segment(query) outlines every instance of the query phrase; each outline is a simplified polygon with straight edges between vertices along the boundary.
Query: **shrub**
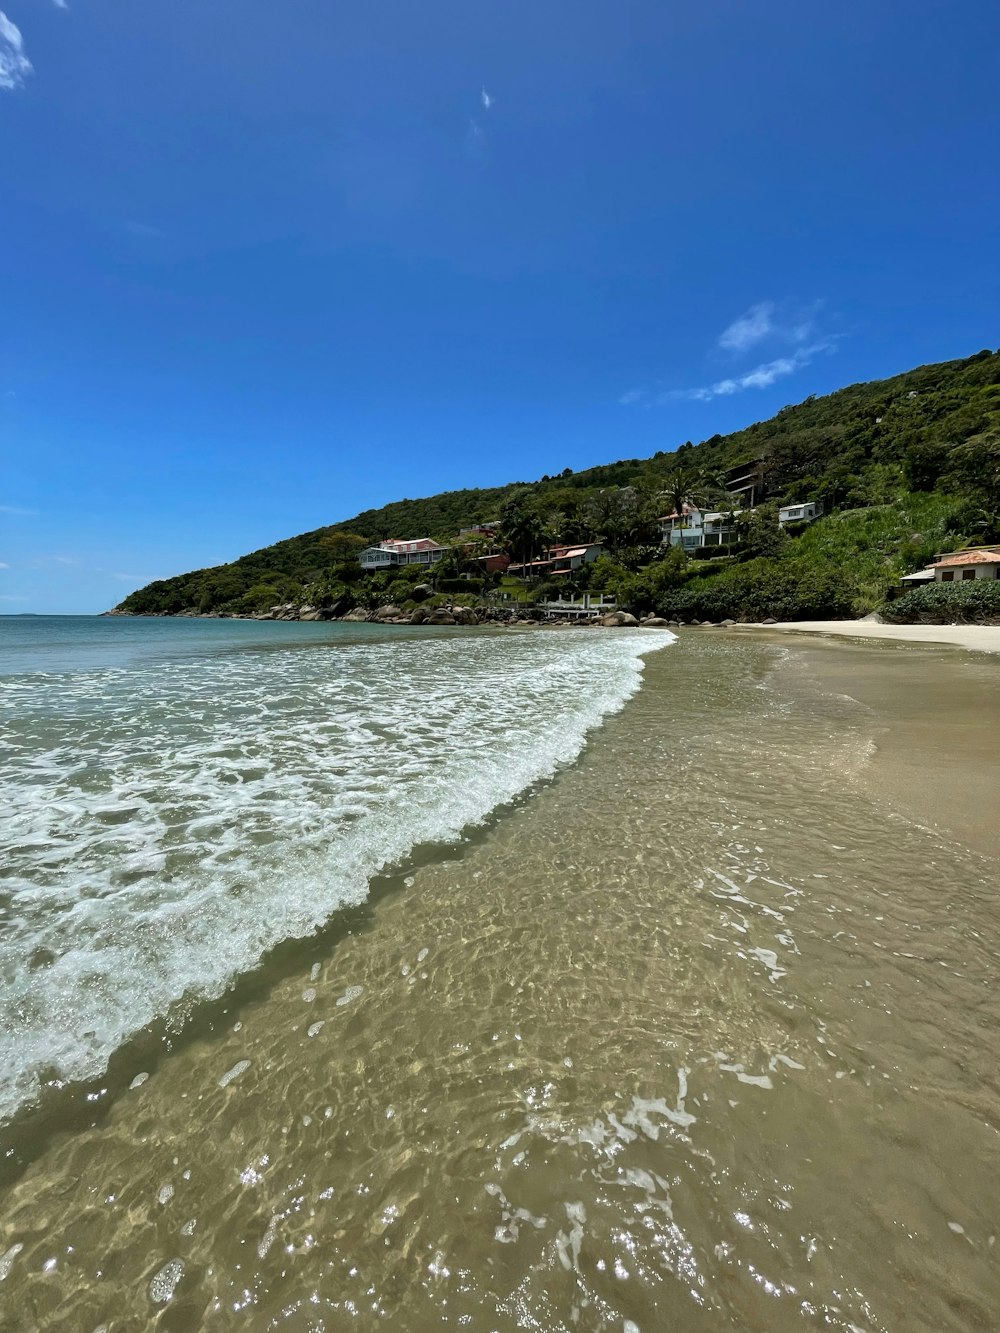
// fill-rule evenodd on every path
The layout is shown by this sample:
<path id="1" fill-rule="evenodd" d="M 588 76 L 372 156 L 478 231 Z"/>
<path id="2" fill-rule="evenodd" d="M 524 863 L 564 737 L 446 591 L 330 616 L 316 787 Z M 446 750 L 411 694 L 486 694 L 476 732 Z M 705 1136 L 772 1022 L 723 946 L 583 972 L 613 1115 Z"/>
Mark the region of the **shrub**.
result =
<path id="1" fill-rule="evenodd" d="M 854 615 L 856 590 L 848 574 L 807 566 L 794 566 L 787 562 L 760 559 L 730 569 L 712 578 L 692 581 L 680 588 L 665 591 L 656 603 L 657 613 L 667 618 L 728 619 L 759 620 L 772 617 L 780 620 L 846 618 Z"/>
<path id="2" fill-rule="evenodd" d="M 456 577 L 451 578 L 443 577 L 436 580 L 436 590 L 443 593 L 467 594 L 481 591 L 483 584 L 482 580 L 473 578 L 469 579 Z"/>
<path id="3" fill-rule="evenodd" d="M 932 583 L 912 590 L 881 608 L 885 620 L 894 623 L 960 624 L 1000 622 L 1000 580 L 977 579 L 973 581 L 953 583 Z"/>

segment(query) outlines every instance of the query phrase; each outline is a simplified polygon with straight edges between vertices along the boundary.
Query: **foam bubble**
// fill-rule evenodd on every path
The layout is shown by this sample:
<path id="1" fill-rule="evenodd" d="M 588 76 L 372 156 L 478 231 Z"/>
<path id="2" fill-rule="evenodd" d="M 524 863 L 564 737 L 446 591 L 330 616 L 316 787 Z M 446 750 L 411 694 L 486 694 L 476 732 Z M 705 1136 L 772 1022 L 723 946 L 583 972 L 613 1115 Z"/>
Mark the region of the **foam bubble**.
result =
<path id="1" fill-rule="evenodd" d="M 157 1304 L 166 1304 L 171 1300 L 178 1284 L 184 1273 L 184 1263 L 179 1259 L 174 1259 L 165 1264 L 151 1279 L 148 1290 L 150 1299 Z"/>

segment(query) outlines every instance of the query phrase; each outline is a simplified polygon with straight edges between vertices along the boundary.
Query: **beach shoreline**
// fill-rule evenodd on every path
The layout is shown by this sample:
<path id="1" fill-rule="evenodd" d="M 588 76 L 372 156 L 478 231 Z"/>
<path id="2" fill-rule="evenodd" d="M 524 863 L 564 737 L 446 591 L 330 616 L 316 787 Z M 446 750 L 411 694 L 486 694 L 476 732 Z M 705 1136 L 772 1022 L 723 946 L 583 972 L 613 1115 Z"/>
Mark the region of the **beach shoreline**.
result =
<path id="1" fill-rule="evenodd" d="M 988 653 L 1000 653 L 1000 626 L 962 625 L 885 624 L 869 620 L 843 621 L 826 620 L 788 622 L 735 624 L 726 628 L 742 631 L 813 634 L 928 645 L 941 645 Z"/>

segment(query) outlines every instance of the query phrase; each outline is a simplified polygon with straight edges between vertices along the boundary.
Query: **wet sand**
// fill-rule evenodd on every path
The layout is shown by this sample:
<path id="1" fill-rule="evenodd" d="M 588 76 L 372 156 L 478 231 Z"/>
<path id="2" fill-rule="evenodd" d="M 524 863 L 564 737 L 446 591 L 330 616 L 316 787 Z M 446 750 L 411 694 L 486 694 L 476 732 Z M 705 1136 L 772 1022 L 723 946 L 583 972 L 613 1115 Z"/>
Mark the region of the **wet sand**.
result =
<path id="1" fill-rule="evenodd" d="M 454 849 L 433 849 L 316 939 L 277 955 L 225 1002 L 164 1039 L 135 1044 L 97 1086 L 70 1091 L 55 1120 L 7 1133 L 0 1229 L 0 1329 L 6 1330 L 314 1330 L 362 1328 L 584 1331 L 959 1333 L 995 1328 L 1000 1299 L 996 1160 L 1000 1113 L 1000 929 L 989 815 L 1000 726 L 993 661 L 921 645 L 871 645 L 715 632 L 692 634 L 648 660 L 645 688 L 595 735 L 579 761 Z M 936 802 L 942 763 L 963 774 L 963 801 Z"/>

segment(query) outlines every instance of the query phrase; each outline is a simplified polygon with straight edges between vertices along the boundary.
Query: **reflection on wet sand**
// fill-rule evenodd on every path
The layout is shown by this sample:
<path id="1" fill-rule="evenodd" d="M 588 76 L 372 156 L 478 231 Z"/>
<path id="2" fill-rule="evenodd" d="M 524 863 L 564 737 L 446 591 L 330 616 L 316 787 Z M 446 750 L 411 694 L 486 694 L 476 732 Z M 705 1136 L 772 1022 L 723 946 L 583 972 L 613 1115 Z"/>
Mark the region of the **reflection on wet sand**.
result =
<path id="1" fill-rule="evenodd" d="M 122 1056 L 121 1092 L 93 1090 L 95 1127 L 70 1119 L 19 1145 L 25 1161 L 0 1205 L 2 1329 L 318 1330 L 360 1327 L 656 1331 L 828 1329 L 885 1331 L 993 1329 L 1000 1302 L 994 1162 L 1000 1116 L 995 865 L 961 822 L 910 820 L 905 731 L 913 698 L 877 683 L 904 669 L 941 734 L 975 707 L 996 736 L 990 663 L 970 673 L 966 656 L 930 648 L 897 649 L 760 642 L 694 632 L 648 662 L 644 689 L 592 739 L 580 761 L 444 859 L 434 855 L 322 939 L 271 961 L 270 970 L 152 1058 L 148 1044 Z"/>

